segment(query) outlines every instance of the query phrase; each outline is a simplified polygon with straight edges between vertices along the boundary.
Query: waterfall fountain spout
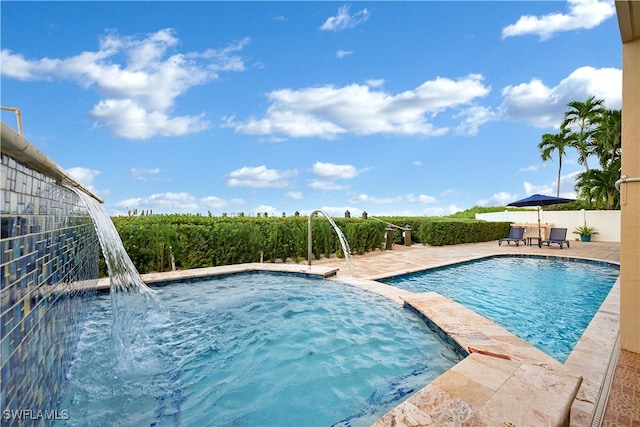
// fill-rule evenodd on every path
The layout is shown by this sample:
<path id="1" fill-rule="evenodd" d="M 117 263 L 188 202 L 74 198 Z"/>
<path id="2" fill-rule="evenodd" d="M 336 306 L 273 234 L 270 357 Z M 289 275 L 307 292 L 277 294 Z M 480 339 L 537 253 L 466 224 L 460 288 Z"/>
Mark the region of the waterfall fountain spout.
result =
<path id="1" fill-rule="evenodd" d="M 146 364 L 150 366 L 145 354 L 140 353 L 140 349 L 145 348 L 137 343 L 150 339 L 147 321 L 149 314 L 159 311 L 161 305 L 156 292 L 146 286 L 126 251 L 114 225 L 101 203 L 79 188 L 68 187 L 77 194 L 86 205 L 95 227 L 109 273 L 113 320 L 112 329 L 112 338 L 120 367 L 126 369 L 135 369 Z"/>
<path id="2" fill-rule="evenodd" d="M 125 250 L 121 239 L 113 223 L 100 202 L 97 201 L 80 189 L 68 187 L 77 194 L 87 207 L 96 230 L 108 270 L 112 292 L 136 293 L 151 296 L 155 296 L 155 292 L 146 286 L 140 277 L 138 272 Z"/>
<path id="3" fill-rule="evenodd" d="M 337 225 L 329 215 L 325 211 L 318 209 L 313 211 L 309 214 L 308 221 L 308 266 L 311 266 L 312 255 L 312 219 L 315 213 L 319 213 L 323 214 L 333 227 L 337 234 L 342 247 L 349 270 L 352 274 L 351 251 L 348 243 L 344 235 Z"/>

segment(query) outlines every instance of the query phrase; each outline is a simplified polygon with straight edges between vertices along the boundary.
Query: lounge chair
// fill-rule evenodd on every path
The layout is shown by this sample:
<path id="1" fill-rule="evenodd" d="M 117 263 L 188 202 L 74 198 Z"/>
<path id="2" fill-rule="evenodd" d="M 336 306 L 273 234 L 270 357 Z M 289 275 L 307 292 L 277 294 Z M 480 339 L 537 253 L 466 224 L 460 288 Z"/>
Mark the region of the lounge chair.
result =
<path id="1" fill-rule="evenodd" d="M 508 245 L 512 241 L 516 242 L 516 246 L 518 246 L 521 240 L 526 246 L 526 243 L 524 239 L 524 234 L 525 228 L 523 227 L 511 227 L 509 237 L 499 239 L 499 247 L 503 241 L 507 241 Z"/>
<path id="2" fill-rule="evenodd" d="M 567 228 L 551 228 L 549 233 L 549 237 L 547 240 L 543 240 L 539 242 L 539 247 L 542 247 L 542 244 L 546 244 L 548 246 L 552 243 L 558 243 L 561 250 L 565 243 L 568 249 L 570 246 L 569 242 L 566 238 Z"/>

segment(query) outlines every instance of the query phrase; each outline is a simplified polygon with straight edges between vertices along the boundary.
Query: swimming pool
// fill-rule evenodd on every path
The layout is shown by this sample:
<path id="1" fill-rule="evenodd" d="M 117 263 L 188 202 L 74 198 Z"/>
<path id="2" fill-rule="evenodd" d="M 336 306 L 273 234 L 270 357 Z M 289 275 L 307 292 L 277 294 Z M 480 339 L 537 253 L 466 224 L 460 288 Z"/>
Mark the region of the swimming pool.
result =
<path id="1" fill-rule="evenodd" d="M 83 332 L 60 407 L 68 408 L 70 418 L 59 425 L 260 425 L 370 425 L 390 409 L 457 363 L 461 357 L 431 332 L 418 316 L 381 296 L 338 282 L 287 275 L 261 274 L 243 274 L 192 282 L 176 283 L 156 288 L 163 307 L 149 317 L 146 338 L 138 341 L 140 359 L 132 369 L 123 369 L 114 361 L 110 333 L 111 326 L 110 299 L 108 295 L 100 296 Z"/>
<path id="2" fill-rule="evenodd" d="M 619 267 L 612 264 L 555 258 L 498 256 L 382 280 L 382 282 L 414 292 L 434 291 L 471 309 L 513 333 L 561 362 L 565 362 L 591 320 L 608 294 L 619 275 Z"/>

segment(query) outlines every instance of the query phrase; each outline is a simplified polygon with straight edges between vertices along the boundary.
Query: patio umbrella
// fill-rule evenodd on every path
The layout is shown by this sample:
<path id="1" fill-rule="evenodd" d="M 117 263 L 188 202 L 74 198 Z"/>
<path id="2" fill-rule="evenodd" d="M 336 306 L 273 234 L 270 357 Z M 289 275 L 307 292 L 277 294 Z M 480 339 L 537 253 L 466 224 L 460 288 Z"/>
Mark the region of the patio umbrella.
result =
<path id="1" fill-rule="evenodd" d="M 572 199 L 563 198 L 538 194 L 535 194 L 524 199 L 518 200 L 510 203 L 506 206 L 525 207 L 536 206 L 538 215 L 538 234 L 539 242 L 541 241 L 540 212 L 540 207 L 543 206 L 568 203 L 575 201 Z"/>

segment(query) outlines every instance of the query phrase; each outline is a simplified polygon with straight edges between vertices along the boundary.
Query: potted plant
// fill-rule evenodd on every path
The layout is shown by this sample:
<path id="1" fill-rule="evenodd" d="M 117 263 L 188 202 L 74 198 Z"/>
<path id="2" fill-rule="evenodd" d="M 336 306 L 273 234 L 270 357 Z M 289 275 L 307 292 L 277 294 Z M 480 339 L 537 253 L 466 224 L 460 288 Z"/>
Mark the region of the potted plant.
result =
<path id="1" fill-rule="evenodd" d="M 581 241 L 585 242 L 589 242 L 591 239 L 591 237 L 598 234 L 598 232 L 596 228 L 585 225 L 577 227 L 576 227 L 573 232 L 575 234 L 581 235 L 580 236 Z"/>

